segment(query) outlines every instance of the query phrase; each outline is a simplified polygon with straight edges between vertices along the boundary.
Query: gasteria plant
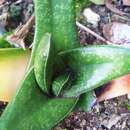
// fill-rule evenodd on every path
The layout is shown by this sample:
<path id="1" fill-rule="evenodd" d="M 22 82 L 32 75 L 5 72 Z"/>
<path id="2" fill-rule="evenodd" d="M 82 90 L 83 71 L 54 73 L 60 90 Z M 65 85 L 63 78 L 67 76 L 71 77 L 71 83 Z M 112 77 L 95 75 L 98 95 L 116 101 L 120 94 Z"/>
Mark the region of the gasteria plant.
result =
<path id="1" fill-rule="evenodd" d="M 79 47 L 79 42 L 76 29 L 75 22 L 75 17 L 76 13 L 75 8 L 79 1 L 71 0 L 35 0 L 35 5 L 36 27 L 34 42 L 31 55 L 31 59 L 25 76 L 20 85 L 15 95 L 3 113 L 0 119 L 0 130 L 50 130 L 58 123 L 68 115 L 73 109 L 78 107 L 84 110 L 88 109 L 89 106 L 93 98 L 93 90 L 98 87 L 108 82 L 117 77 L 130 73 L 130 49 L 121 47 L 113 46 L 102 45 L 98 46 Z"/>

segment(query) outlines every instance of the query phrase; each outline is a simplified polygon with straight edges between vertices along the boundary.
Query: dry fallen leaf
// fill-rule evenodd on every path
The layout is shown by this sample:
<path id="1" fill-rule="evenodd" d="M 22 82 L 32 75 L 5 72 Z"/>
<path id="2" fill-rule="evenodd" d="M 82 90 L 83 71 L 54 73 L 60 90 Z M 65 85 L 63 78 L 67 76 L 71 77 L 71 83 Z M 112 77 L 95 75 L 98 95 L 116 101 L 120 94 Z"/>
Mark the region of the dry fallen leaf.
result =
<path id="1" fill-rule="evenodd" d="M 122 44 L 126 44 L 130 43 L 130 35 L 129 37 L 130 31 L 130 26 L 126 24 L 114 22 L 112 23 L 111 23 L 104 25 L 103 30 L 103 34 L 105 37 L 107 39 L 113 43 Z"/>
<path id="2" fill-rule="evenodd" d="M 10 44 L 15 46 L 16 47 L 22 48 L 25 49 L 25 44 L 24 40 L 28 33 L 30 29 L 34 24 L 35 18 L 34 13 L 24 25 L 22 25 L 18 26 L 13 34 L 9 35 L 6 39 Z"/>
<path id="3" fill-rule="evenodd" d="M 129 94 L 130 92 L 130 74 L 128 74 L 128 75 L 118 78 L 112 81 L 108 84 L 101 90 L 99 91 L 101 92 L 97 98 L 97 102 L 98 100 L 99 102 L 105 100 L 117 97 L 122 95 Z"/>
<path id="4" fill-rule="evenodd" d="M 105 6 L 114 13 L 115 13 L 122 16 L 125 15 L 130 15 L 122 11 L 117 8 L 116 7 L 113 3 L 113 0 L 105 0 Z"/>

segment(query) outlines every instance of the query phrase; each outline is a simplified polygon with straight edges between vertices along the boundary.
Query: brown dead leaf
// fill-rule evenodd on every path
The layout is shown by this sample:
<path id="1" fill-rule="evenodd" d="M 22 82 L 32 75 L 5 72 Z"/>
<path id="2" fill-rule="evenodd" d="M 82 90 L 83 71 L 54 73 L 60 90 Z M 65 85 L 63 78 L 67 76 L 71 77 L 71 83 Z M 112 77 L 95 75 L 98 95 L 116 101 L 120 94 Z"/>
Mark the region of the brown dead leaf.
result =
<path id="1" fill-rule="evenodd" d="M 114 22 L 112 23 L 111 23 L 104 25 L 103 29 L 103 33 L 104 37 L 113 43 L 120 44 L 126 44 L 130 43 L 130 35 L 129 37 L 130 31 L 130 26 L 126 24 Z"/>
<path id="2" fill-rule="evenodd" d="M 105 100 L 117 97 L 122 95 L 129 94 L 130 92 L 130 74 L 129 74 L 125 76 L 123 76 L 112 81 L 102 89 L 103 90 L 99 92 L 101 92 L 99 96 L 97 97 L 97 101 L 100 101 L 98 102 Z"/>
<path id="3" fill-rule="evenodd" d="M 21 25 L 17 28 L 16 29 L 14 33 L 8 36 L 6 40 L 11 44 L 15 46 L 15 47 L 19 47 L 25 49 L 25 45 L 24 40 L 27 35 L 28 34 L 30 29 L 34 24 L 35 18 L 34 13 L 24 25 Z"/>

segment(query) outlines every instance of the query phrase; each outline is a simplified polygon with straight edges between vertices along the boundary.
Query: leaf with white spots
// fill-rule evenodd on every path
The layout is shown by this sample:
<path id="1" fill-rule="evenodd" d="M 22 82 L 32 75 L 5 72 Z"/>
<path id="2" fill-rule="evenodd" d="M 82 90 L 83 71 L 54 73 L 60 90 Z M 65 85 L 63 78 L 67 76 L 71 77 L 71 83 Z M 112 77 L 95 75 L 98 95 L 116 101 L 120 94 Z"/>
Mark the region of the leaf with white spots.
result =
<path id="1" fill-rule="evenodd" d="M 75 73 L 75 80 L 72 84 L 71 88 L 63 91 L 65 91 L 64 94 L 65 97 L 72 97 L 79 96 L 79 95 L 92 90 L 112 80 L 113 79 L 126 74 L 130 73 L 130 49 L 121 47 L 113 46 L 108 46 L 102 45 L 100 46 L 94 46 L 75 49 L 70 50 L 63 52 L 59 54 L 63 59 L 67 61 L 68 65 Z"/>
<path id="2" fill-rule="evenodd" d="M 17 94 L 14 98 L 12 102 L 8 105 L 5 111 L 0 119 L 0 129 L 3 130 L 15 130 L 13 129 L 20 130 L 51 130 L 51 129 L 71 112 L 77 102 L 78 99 L 76 98 L 71 98 L 65 99 L 67 98 L 50 98 L 45 95 L 45 94 L 41 92 L 36 81 L 34 71 L 32 67 L 27 74 L 24 80 L 21 85 L 21 86 L 17 92 Z"/>
<path id="3" fill-rule="evenodd" d="M 70 78 L 70 73 L 65 73 L 59 76 L 55 79 L 54 80 L 52 84 L 52 88 L 54 95 L 59 96 L 60 93 L 63 88 L 68 82 Z"/>
<path id="4" fill-rule="evenodd" d="M 39 46 L 37 47 L 34 63 L 34 70 L 36 78 L 37 81 L 39 86 L 44 92 L 49 93 L 49 90 L 51 82 L 52 71 L 53 67 L 52 58 L 51 60 L 53 52 L 51 50 L 51 54 L 50 52 L 52 44 L 51 46 L 51 35 L 48 33 L 46 33 L 43 37 L 43 38 L 39 44 Z"/>

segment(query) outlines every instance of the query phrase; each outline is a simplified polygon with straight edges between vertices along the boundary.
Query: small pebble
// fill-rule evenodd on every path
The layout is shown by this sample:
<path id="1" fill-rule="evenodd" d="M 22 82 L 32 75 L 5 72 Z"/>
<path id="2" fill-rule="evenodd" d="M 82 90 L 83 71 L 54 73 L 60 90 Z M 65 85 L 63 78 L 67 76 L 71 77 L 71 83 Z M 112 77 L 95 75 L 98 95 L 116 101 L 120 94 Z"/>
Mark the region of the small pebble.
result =
<path id="1" fill-rule="evenodd" d="M 100 20 L 100 16 L 89 8 L 86 8 L 83 12 L 83 14 L 87 22 L 92 24 L 92 25 L 96 27 L 97 25 L 98 27 L 98 23 Z"/>

